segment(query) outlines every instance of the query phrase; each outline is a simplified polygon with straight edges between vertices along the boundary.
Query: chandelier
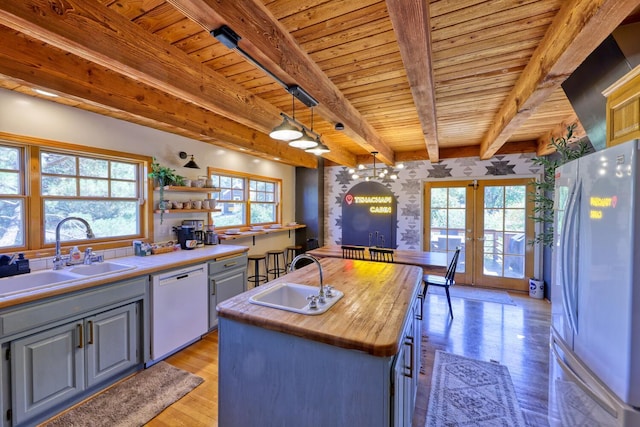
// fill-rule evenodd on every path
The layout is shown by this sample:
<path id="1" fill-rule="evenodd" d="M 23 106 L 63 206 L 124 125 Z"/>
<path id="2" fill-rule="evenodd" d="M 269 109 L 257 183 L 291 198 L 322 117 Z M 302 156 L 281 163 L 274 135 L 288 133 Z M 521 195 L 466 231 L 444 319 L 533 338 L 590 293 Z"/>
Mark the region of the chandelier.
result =
<path id="1" fill-rule="evenodd" d="M 393 167 L 389 167 L 384 165 L 378 167 L 376 164 L 376 157 L 378 153 L 376 150 L 370 153 L 373 157 L 373 167 L 366 167 L 362 164 L 358 165 L 357 169 L 348 169 L 353 179 L 364 179 L 365 181 L 369 181 L 373 179 L 378 179 L 382 180 L 386 179 L 397 180 L 399 172 L 395 169 L 403 169 L 405 164 L 399 163 Z"/>

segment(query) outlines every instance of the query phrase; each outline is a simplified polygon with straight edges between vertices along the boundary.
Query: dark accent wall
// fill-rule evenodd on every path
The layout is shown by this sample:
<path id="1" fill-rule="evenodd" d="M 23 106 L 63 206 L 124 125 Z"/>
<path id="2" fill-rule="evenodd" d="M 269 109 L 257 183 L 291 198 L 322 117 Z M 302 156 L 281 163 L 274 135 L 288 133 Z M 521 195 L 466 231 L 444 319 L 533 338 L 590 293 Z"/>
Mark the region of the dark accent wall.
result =
<path id="1" fill-rule="evenodd" d="M 590 141 L 596 150 L 600 150 L 606 148 L 606 99 L 602 92 L 604 90 L 631 70 L 631 66 L 613 36 L 608 36 L 600 46 L 593 51 L 562 85 L 564 91 L 585 130 Z"/>
<path id="2" fill-rule="evenodd" d="M 296 168 L 295 187 L 296 195 L 295 218 L 296 222 L 306 225 L 306 228 L 297 230 L 295 238 L 296 245 L 302 245 L 306 250 L 306 243 L 308 238 L 317 238 L 320 246 L 323 246 L 324 224 L 324 159 L 318 158 L 318 169 L 313 169 L 298 167 Z"/>

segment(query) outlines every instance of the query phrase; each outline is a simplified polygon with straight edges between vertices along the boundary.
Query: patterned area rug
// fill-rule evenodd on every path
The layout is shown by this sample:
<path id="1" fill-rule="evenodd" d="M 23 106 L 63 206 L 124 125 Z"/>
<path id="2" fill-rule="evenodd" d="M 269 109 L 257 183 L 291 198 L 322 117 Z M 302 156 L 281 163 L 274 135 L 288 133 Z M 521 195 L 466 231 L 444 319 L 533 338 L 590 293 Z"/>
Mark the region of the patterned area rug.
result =
<path id="1" fill-rule="evenodd" d="M 480 301 L 487 302 L 491 302 L 509 305 L 516 305 L 512 298 L 505 291 L 484 289 L 467 286 L 461 286 L 457 285 L 449 288 L 451 297 L 455 297 Z M 434 286 L 430 286 L 428 290 L 428 294 L 439 295 L 446 296 L 445 289 L 441 287 Z"/>
<path id="2" fill-rule="evenodd" d="M 43 427 L 54 427 L 63 426 L 67 427 L 86 426 L 96 427 L 101 426 L 107 427 L 118 426 L 123 427 L 142 426 L 174 402 L 178 400 L 203 382 L 202 378 L 163 362 L 160 362 L 109 388 L 95 397 L 84 402 L 44 424 Z"/>
<path id="3" fill-rule="evenodd" d="M 435 357 L 426 423 L 425 427 L 456 426 L 499 426 L 524 427 L 525 423 L 519 407 L 508 369 L 504 366 L 497 363 L 479 361 L 437 350 Z"/>

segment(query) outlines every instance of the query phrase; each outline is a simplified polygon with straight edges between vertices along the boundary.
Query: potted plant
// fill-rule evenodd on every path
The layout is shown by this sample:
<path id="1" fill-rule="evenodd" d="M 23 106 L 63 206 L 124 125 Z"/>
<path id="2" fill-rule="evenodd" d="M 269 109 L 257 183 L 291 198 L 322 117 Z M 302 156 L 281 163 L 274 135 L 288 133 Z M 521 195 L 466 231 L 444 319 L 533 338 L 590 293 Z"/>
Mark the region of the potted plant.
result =
<path id="1" fill-rule="evenodd" d="M 158 186 L 159 190 L 159 208 L 161 212 L 160 220 L 162 225 L 164 210 L 168 208 L 162 204 L 165 203 L 164 194 L 164 187 L 171 185 L 182 185 L 184 179 L 185 178 L 175 173 L 175 170 L 165 166 L 161 166 L 154 157 L 151 164 L 151 170 L 148 175 L 149 178 L 153 179 Z"/>
<path id="2" fill-rule="evenodd" d="M 555 172 L 558 167 L 572 160 L 579 158 L 590 151 L 589 147 L 582 139 L 576 143 L 572 140 L 574 130 L 577 124 L 575 123 L 567 127 L 567 132 L 565 136 L 556 138 L 552 137 L 549 146 L 555 149 L 556 153 L 544 156 L 536 157 L 532 160 L 532 164 L 543 167 L 543 174 L 541 180 L 534 180 L 530 185 L 534 188 L 530 195 L 530 199 L 534 204 L 533 214 L 530 218 L 534 221 L 541 224 L 541 231 L 534 234 L 534 239 L 528 242 L 530 245 L 539 244 L 548 247 L 552 247 L 554 236 L 554 215 L 553 211 L 554 203 Z"/>

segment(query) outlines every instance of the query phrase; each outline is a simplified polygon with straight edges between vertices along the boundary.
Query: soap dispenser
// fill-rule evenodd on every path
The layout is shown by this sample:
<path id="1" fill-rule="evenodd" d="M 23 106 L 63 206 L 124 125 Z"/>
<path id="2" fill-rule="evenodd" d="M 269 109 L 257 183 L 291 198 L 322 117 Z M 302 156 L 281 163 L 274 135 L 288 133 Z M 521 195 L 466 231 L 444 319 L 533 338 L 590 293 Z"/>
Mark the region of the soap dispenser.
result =
<path id="1" fill-rule="evenodd" d="M 74 246 L 70 252 L 70 264 L 77 264 L 81 262 L 82 258 L 81 253 L 78 247 Z"/>

